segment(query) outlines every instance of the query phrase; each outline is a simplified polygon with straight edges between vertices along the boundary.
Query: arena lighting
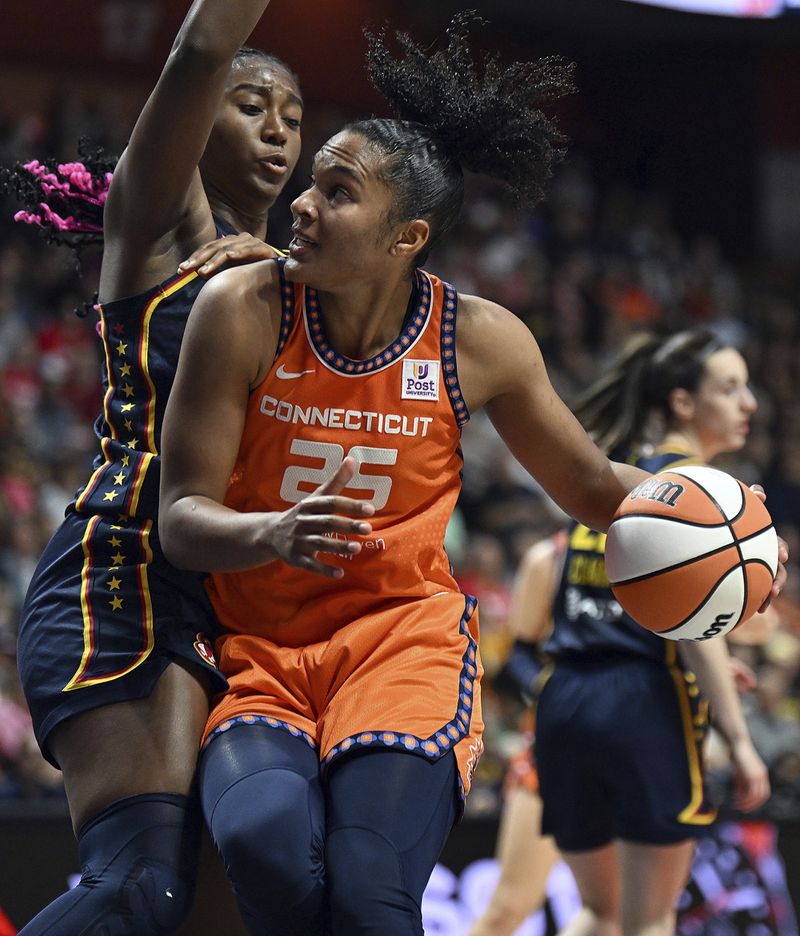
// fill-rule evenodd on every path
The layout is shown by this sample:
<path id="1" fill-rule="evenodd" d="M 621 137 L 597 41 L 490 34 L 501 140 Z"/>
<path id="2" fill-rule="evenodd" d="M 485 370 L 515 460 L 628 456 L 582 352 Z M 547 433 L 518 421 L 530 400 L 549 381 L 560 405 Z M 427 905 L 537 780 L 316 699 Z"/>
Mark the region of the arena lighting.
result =
<path id="1" fill-rule="evenodd" d="M 687 12 L 745 18 L 773 18 L 781 15 L 791 9 L 797 12 L 799 4 L 797 0 L 626 0 L 632 2 Z"/>

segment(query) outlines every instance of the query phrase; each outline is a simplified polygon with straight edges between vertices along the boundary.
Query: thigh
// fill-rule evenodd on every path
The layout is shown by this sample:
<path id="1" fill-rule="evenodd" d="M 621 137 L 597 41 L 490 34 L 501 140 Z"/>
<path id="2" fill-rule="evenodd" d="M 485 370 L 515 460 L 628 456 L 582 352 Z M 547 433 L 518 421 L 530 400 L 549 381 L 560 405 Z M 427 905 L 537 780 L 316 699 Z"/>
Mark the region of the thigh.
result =
<path id="1" fill-rule="evenodd" d="M 317 749 L 302 737 L 257 722 L 233 727 L 210 740 L 201 757 L 198 779 L 204 815 L 213 839 L 220 853 L 250 933 L 274 936 L 315 936 L 323 931 L 325 908 L 325 875 L 324 858 L 325 818 Z"/>
<path id="2" fill-rule="evenodd" d="M 584 906 L 589 909 L 598 917 L 606 921 L 619 920 L 621 908 L 622 883 L 618 850 L 616 842 L 596 849 L 578 852 L 562 852 L 562 856 L 572 873 L 578 887 Z"/>
<path id="3" fill-rule="evenodd" d="M 78 829 L 90 818 L 116 800 L 139 794 L 164 792 L 185 795 L 191 791 L 196 769 L 199 741 L 208 713 L 208 691 L 202 670 L 177 663 L 170 663 L 148 697 L 96 708 L 72 717 L 58 726 L 50 736 L 50 746 L 62 770 L 74 828 Z"/>
<path id="4" fill-rule="evenodd" d="M 503 809 L 498 836 L 497 857 L 501 865 L 501 883 L 516 893 L 524 894 L 531 912 L 540 906 L 544 899 L 546 882 L 552 868 L 559 856 L 552 837 L 540 834 L 542 804 L 539 795 L 521 787 L 512 790 L 507 794 Z"/>
<path id="5" fill-rule="evenodd" d="M 303 790 L 303 809 L 306 798 L 310 798 L 313 811 L 319 814 L 319 825 L 324 826 L 324 809 L 320 773 L 318 750 L 303 734 L 294 734 L 259 722 L 236 724 L 227 731 L 217 734 L 204 746 L 198 771 L 198 785 L 207 824 L 212 828 L 216 821 L 215 813 L 222 798 L 230 792 L 243 787 L 236 795 L 243 800 L 246 796 L 247 781 L 251 778 L 261 784 L 269 784 L 271 776 L 275 783 L 263 788 L 269 794 L 260 805 L 265 810 L 275 806 L 281 776 L 292 775 Z"/>
<path id="6" fill-rule="evenodd" d="M 619 842 L 618 846 L 622 876 L 623 919 L 626 932 L 638 932 L 646 928 L 661 924 L 661 932 L 666 933 L 674 931 L 673 922 L 677 902 L 688 878 L 695 846 L 694 839 L 668 845 L 645 845 L 629 842 Z"/>

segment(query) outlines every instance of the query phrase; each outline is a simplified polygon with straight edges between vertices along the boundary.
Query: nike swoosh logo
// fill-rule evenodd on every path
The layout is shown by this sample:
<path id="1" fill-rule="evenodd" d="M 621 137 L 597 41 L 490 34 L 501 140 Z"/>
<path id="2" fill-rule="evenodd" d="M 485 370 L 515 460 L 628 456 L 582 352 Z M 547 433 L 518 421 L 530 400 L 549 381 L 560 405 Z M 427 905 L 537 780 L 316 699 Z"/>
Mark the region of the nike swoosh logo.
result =
<path id="1" fill-rule="evenodd" d="M 307 370 L 295 373 L 287 371 L 282 363 L 276 371 L 276 376 L 281 379 L 294 379 L 299 378 L 307 374 L 315 373 L 315 370 Z"/>

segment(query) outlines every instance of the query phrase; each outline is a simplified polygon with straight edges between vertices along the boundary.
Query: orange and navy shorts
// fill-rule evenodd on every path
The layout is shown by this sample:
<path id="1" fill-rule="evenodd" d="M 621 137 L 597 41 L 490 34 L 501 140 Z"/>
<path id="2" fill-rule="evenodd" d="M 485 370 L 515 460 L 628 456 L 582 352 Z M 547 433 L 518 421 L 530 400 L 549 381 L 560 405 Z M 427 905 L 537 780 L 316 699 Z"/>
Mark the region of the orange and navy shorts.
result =
<path id="1" fill-rule="evenodd" d="M 280 646 L 261 637 L 239 634 L 224 634 L 217 643 L 220 667 L 229 679 L 230 688 L 215 704 L 206 729 L 206 744 L 236 725 L 263 724 L 293 733 L 318 750 L 323 769 L 350 753 L 370 748 L 392 748 L 435 761 L 452 749 L 457 761 L 462 795 L 466 796 L 482 746 L 480 680 L 483 671 L 478 650 L 477 603 L 474 598 L 453 592 L 413 601 L 400 602 L 369 617 L 350 622 L 338 629 L 329 640 L 299 648 Z"/>
<path id="2" fill-rule="evenodd" d="M 181 659 L 195 664 L 207 673 L 214 693 L 227 689 L 227 681 L 216 666 L 212 648 L 218 625 L 203 585 L 203 576 L 176 570 L 163 557 L 153 522 L 70 512 L 45 549 L 30 584 L 21 617 L 18 641 L 18 667 L 38 743 L 45 757 L 58 767 L 47 744 L 51 731 L 71 716 L 110 704 L 149 696 L 161 674 L 172 660 Z"/>

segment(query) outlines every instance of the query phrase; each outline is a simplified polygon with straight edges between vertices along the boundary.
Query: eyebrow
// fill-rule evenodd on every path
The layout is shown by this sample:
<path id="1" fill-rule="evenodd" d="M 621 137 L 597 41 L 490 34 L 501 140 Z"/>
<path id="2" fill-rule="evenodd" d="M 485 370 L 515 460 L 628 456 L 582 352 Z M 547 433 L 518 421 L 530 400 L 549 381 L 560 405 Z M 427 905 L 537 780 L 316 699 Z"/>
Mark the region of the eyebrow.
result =
<path id="1" fill-rule="evenodd" d="M 338 163 L 332 163 L 334 164 L 323 165 L 320 169 L 329 171 L 342 173 L 356 183 L 362 185 L 364 180 L 363 175 L 358 173 L 346 165 Z M 316 164 L 314 167 L 314 172 L 318 171 Z"/>
<path id="2" fill-rule="evenodd" d="M 272 88 L 267 85 L 261 85 L 253 83 L 244 82 L 236 85 L 233 89 L 234 92 L 239 91 L 248 91 L 265 98 L 271 98 L 272 94 Z M 288 102 L 293 103 L 303 109 L 305 104 L 300 97 L 290 90 L 287 93 Z"/>

